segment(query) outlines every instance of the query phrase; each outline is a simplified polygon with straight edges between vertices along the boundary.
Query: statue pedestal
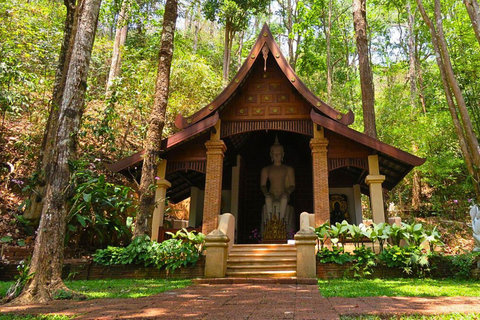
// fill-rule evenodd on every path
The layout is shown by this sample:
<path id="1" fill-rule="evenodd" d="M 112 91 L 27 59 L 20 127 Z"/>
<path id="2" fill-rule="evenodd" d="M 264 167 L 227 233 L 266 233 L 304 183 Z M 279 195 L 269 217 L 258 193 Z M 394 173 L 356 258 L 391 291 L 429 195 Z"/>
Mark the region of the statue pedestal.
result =
<path id="1" fill-rule="evenodd" d="M 261 231 L 263 239 L 262 243 L 285 243 L 287 239 L 287 234 L 294 234 L 295 229 L 294 210 L 293 206 L 288 205 L 286 212 L 284 216 L 280 216 L 279 213 L 267 213 L 266 205 L 264 205 L 262 209 L 262 216 Z M 278 208 L 280 206 L 280 202 L 274 202 L 273 205 L 274 208 Z"/>

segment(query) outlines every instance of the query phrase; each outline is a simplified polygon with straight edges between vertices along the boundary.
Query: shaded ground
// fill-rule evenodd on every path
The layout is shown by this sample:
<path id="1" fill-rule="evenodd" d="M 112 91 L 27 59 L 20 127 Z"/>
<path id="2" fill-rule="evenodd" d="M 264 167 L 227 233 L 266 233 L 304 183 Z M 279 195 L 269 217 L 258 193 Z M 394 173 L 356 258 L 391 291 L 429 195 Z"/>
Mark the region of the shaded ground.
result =
<path id="1" fill-rule="evenodd" d="M 56 301 L 43 305 L 36 305 L 13 307 L 0 306 L 0 313 L 35 314 L 43 314 L 52 313 L 68 315 L 77 315 L 77 319 L 265 319 L 339 319 L 340 315 L 373 314 L 433 314 L 459 312 L 463 313 L 480 312 L 480 297 L 433 298 L 389 297 L 345 298 L 325 298 L 321 296 L 316 285 L 286 284 L 245 284 L 219 285 L 196 285 L 144 298 L 132 299 L 104 299 L 85 301 Z"/>

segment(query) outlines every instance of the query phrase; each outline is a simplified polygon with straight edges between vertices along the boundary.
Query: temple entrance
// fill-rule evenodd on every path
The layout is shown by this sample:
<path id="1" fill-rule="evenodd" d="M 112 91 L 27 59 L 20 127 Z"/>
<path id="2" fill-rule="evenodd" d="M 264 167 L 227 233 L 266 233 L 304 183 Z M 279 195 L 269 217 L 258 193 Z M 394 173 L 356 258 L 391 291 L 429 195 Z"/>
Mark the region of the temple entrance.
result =
<path id="1" fill-rule="evenodd" d="M 261 168 L 271 165 L 270 148 L 278 137 L 279 143 L 283 146 L 285 155 L 282 162 L 295 170 L 295 190 L 290 196 L 289 204 L 294 208 L 293 217 L 295 225 L 294 230 L 286 230 L 293 235 L 299 229 L 299 216 L 301 212 L 313 212 L 312 174 L 311 151 L 309 146 L 310 136 L 295 133 L 273 130 L 259 131 L 239 134 L 223 139 L 228 147 L 225 157 L 224 168 L 224 190 L 230 184 L 232 190 L 230 201 L 232 212 L 237 216 L 237 226 L 236 243 L 257 243 L 259 238 L 255 235 L 260 232 L 262 225 L 262 208 L 265 203 L 265 197 L 260 187 Z M 235 186 L 229 182 L 238 183 L 238 191 L 235 190 Z"/>

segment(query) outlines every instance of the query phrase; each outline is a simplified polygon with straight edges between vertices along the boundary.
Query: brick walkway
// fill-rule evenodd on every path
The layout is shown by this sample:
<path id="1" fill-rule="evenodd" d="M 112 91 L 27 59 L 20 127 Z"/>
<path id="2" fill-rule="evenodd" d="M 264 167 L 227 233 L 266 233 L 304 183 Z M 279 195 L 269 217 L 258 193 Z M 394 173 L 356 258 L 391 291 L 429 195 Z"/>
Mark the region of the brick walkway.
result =
<path id="1" fill-rule="evenodd" d="M 340 315 L 379 314 L 432 314 L 456 312 L 468 313 L 473 312 L 480 313 L 480 297 L 430 298 L 384 297 L 352 298 L 325 298 L 320 295 L 316 285 L 293 284 L 236 284 L 230 285 L 220 284 L 212 285 L 198 284 L 189 287 L 139 299 L 106 299 L 86 301 L 56 301 L 43 305 L 12 307 L 0 306 L 0 313 L 35 314 L 55 313 L 69 315 L 77 315 L 77 319 L 339 319 Z"/>

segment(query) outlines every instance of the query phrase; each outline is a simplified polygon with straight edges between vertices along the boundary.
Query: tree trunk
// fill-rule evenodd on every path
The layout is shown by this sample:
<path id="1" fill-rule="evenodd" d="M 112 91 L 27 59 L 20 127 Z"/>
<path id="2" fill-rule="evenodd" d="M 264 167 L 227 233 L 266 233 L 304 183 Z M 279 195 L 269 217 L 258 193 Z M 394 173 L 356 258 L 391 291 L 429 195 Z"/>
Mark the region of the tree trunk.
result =
<path id="1" fill-rule="evenodd" d="M 53 299 L 56 293 L 61 290 L 69 292 L 61 278 L 65 236 L 68 212 L 68 200 L 72 195 L 73 191 L 70 182 L 69 162 L 76 159 L 76 153 L 77 137 L 83 112 L 87 78 L 90 59 L 94 40 L 101 0 L 84 0 L 79 5 L 78 24 L 67 74 L 62 98 L 58 114 L 58 125 L 54 136 L 52 161 L 48 164 L 51 168 L 46 180 L 45 199 L 30 267 L 30 271 L 33 275 L 24 288 L 21 294 L 14 302 L 18 304 L 37 303 L 42 303 Z"/>
<path id="2" fill-rule="evenodd" d="M 368 135 L 374 138 L 377 138 L 376 128 L 374 102 L 375 104 L 373 77 L 369 59 L 367 31 L 366 6 L 366 0 L 353 0 L 353 12 L 354 26 L 356 38 L 356 44 L 359 60 L 359 67 L 362 98 L 362 103 L 364 122 L 364 132 Z"/>
<path id="3" fill-rule="evenodd" d="M 476 160 L 479 156 L 478 142 L 473 135 L 475 141 L 469 142 L 467 136 L 469 131 L 473 133 L 471 123 L 461 122 L 458 116 L 457 106 L 462 113 L 461 108 L 465 108 L 463 111 L 468 118 L 468 115 L 463 99 L 459 99 L 458 95 L 462 95 L 455 78 L 443 33 L 440 4 L 438 0 L 435 0 L 435 19 L 437 23 L 438 32 L 432 21 L 428 16 L 423 5 L 422 0 L 416 0 L 418 6 L 423 19 L 429 28 L 431 34 L 432 42 L 435 52 L 437 64 L 439 68 L 448 106 L 453 120 L 455 130 L 459 139 L 459 143 L 468 170 L 474 181 L 474 190 L 480 203 L 480 184 L 479 186 L 480 174 L 477 169 L 480 168 L 480 162 Z M 453 99 L 455 92 L 457 107 Z M 471 144 L 477 144 L 477 147 L 471 148 Z M 457 105 L 463 102 L 463 107 Z"/>
<path id="4" fill-rule="evenodd" d="M 145 149 L 140 186 L 140 206 L 137 218 L 134 236 L 151 235 L 151 226 L 152 218 L 155 202 L 155 178 L 160 157 L 159 155 L 161 147 L 162 134 L 165 122 L 165 117 L 168 100 L 170 72 L 173 54 L 173 45 L 177 15 L 177 0 L 167 0 L 165 7 L 158 69 L 157 74 L 154 103 L 149 120 L 149 125 L 145 145 Z"/>
<path id="5" fill-rule="evenodd" d="M 332 78 L 333 68 L 331 60 L 331 38 L 332 16 L 332 0 L 329 0 L 328 5 L 328 19 L 326 33 L 326 43 L 327 49 L 326 47 L 327 53 L 326 61 L 327 67 L 327 102 L 330 106 L 331 105 L 332 99 Z"/>
<path id="6" fill-rule="evenodd" d="M 465 5 L 471 21 L 477 40 L 480 45 L 480 9 L 477 0 L 464 0 Z"/>
<path id="7" fill-rule="evenodd" d="M 120 75 L 121 61 L 121 51 L 126 41 L 127 34 L 128 28 L 129 12 L 129 0 L 123 0 L 120 13 L 119 13 L 116 30 L 115 38 L 113 48 L 111 64 L 106 86 L 106 99 L 110 98 L 112 91 L 112 87 L 115 79 Z"/>
<path id="8" fill-rule="evenodd" d="M 58 120 L 58 113 L 64 89 L 66 76 L 71 54 L 75 32 L 76 10 L 76 0 L 63 0 L 67 10 L 64 25 L 64 35 L 56 71 L 49 116 L 47 122 L 42 141 L 39 158 L 36 170 L 38 174 L 37 182 L 34 189 L 29 198 L 29 205 L 27 211 L 23 214 L 24 218 L 30 221 L 38 221 L 41 215 L 43 206 L 43 201 L 45 194 L 45 180 L 48 175 L 48 165 L 51 161 L 52 143 Z"/>
<path id="9" fill-rule="evenodd" d="M 225 84 L 228 82 L 229 77 L 231 53 L 231 44 L 233 35 L 231 22 L 227 21 L 225 24 L 224 54 L 223 65 L 223 80 Z"/>
<path id="10" fill-rule="evenodd" d="M 240 68 L 242 64 L 242 53 L 243 49 L 244 35 L 244 31 L 241 31 L 239 34 L 239 48 L 238 53 L 237 66 L 237 70 L 240 69 Z"/>

